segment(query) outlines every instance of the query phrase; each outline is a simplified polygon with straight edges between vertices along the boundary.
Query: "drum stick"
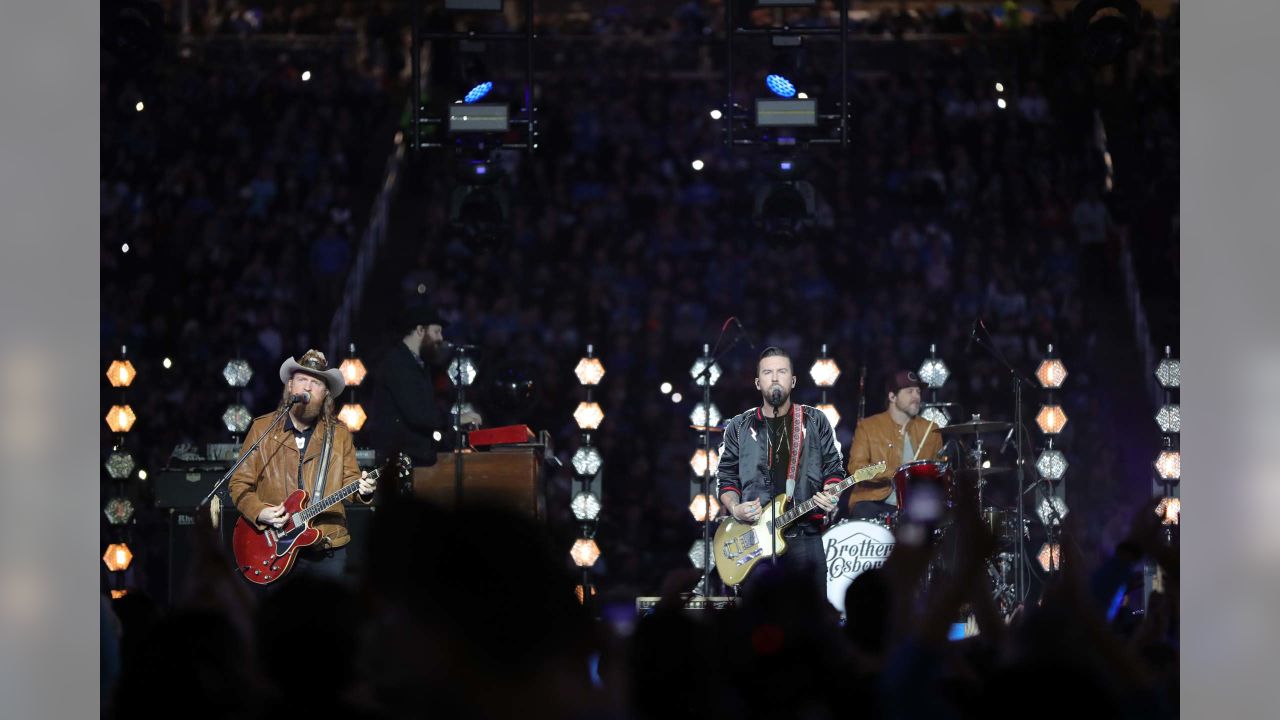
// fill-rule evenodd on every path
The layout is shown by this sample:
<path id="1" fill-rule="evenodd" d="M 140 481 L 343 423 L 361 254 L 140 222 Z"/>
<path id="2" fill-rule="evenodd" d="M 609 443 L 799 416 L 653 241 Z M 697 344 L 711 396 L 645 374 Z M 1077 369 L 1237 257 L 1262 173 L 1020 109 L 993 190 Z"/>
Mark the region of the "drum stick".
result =
<path id="1" fill-rule="evenodd" d="M 931 430 L 934 425 L 934 421 L 928 421 L 929 423 L 925 433 L 922 437 L 920 443 L 916 448 L 913 458 L 913 462 L 918 459 L 919 454 Z M 904 427 L 904 435 L 908 429 Z"/>

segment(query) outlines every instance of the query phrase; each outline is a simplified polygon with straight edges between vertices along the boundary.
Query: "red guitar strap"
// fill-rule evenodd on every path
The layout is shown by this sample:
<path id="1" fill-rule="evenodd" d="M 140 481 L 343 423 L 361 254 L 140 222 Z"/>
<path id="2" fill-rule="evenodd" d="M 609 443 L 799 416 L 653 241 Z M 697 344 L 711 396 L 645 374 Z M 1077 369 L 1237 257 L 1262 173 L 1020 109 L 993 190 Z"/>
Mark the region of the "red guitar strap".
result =
<path id="1" fill-rule="evenodd" d="M 799 463 L 803 450 L 803 424 L 804 420 L 802 406 L 798 403 L 793 403 L 791 417 L 791 432 L 790 445 L 791 451 L 789 461 L 787 479 L 787 487 L 794 488 L 797 477 Z"/>

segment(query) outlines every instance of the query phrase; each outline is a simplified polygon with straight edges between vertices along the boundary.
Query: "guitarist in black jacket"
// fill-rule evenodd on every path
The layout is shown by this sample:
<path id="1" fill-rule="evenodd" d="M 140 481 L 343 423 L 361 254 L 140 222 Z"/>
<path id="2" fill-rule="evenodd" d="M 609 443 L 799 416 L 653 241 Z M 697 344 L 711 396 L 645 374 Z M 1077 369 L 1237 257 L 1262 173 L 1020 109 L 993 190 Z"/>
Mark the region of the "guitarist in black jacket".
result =
<path id="1" fill-rule="evenodd" d="M 826 560 L 821 535 L 838 502 L 839 497 L 823 489 L 844 479 L 844 460 L 832 427 L 824 413 L 813 407 L 791 403 L 791 394 L 796 382 L 791 359 L 784 350 L 771 346 L 762 352 L 758 361 L 755 385 L 762 395 L 763 404 L 731 419 L 726 426 L 719 452 L 718 491 L 721 502 L 732 517 L 749 524 L 760 518 L 763 505 L 785 491 L 792 496 L 791 504 L 813 498 L 820 510 L 790 526 L 782 533 L 787 540 L 787 550 L 777 561 L 811 572 L 817 591 L 824 597 L 826 590 Z"/>
<path id="2" fill-rule="evenodd" d="M 443 331 L 447 323 L 432 306 L 410 306 L 401 315 L 396 327 L 397 333 L 403 333 L 399 342 L 394 343 L 370 376 L 374 386 L 370 419 L 369 438 L 380 458 L 385 459 L 390 452 L 398 451 L 408 456 L 414 466 L 428 466 L 436 463 L 436 432 L 447 437 L 451 418 L 447 409 L 442 410 L 436 401 L 431 371 L 432 360 L 443 356 L 445 345 Z M 462 424 L 481 424 L 481 418 L 475 413 L 463 413 Z"/>

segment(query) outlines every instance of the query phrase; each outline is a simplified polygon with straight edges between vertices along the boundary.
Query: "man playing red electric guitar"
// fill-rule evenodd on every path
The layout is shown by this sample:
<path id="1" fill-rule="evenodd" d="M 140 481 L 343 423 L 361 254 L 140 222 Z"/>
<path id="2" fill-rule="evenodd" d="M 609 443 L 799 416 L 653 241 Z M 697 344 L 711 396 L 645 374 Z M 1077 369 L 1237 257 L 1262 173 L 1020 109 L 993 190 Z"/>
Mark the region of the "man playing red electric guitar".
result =
<path id="1" fill-rule="evenodd" d="M 359 490 L 348 501 L 370 503 L 377 483 L 358 469 L 351 432 L 335 417 L 334 400 L 346 387 L 340 370 L 329 368 L 323 352 L 309 350 L 298 360 L 286 359 L 279 372 L 284 388 L 279 411 L 288 414 L 229 480 L 230 497 L 241 514 L 259 530 L 283 528 L 289 519 L 283 503 L 291 493 L 301 489 L 313 500 L 358 480 Z M 340 579 L 345 573 L 347 559 L 345 547 L 351 540 L 342 501 L 319 514 L 310 523 L 321 533 L 321 540 L 298 551 L 293 572 Z M 256 418 L 245 439 L 241 452 L 247 451 L 275 420 L 276 412 Z"/>

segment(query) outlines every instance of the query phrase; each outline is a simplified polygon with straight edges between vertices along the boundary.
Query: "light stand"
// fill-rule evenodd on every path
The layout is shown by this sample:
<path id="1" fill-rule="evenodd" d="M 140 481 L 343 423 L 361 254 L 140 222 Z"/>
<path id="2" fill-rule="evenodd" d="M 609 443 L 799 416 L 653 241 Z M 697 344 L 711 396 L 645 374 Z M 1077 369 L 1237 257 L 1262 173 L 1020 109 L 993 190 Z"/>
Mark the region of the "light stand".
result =
<path id="1" fill-rule="evenodd" d="M 455 439 L 454 445 L 455 495 L 455 508 L 460 510 L 463 502 L 463 473 L 462 458 L 464 443 L 461 417 L 465 400 L 466 374 L 466 345 L 457 345 L 455 358 L 456 374 L 454 378 L 456 390 L 456 399 L 453 409 L 453 419 Z"/>

